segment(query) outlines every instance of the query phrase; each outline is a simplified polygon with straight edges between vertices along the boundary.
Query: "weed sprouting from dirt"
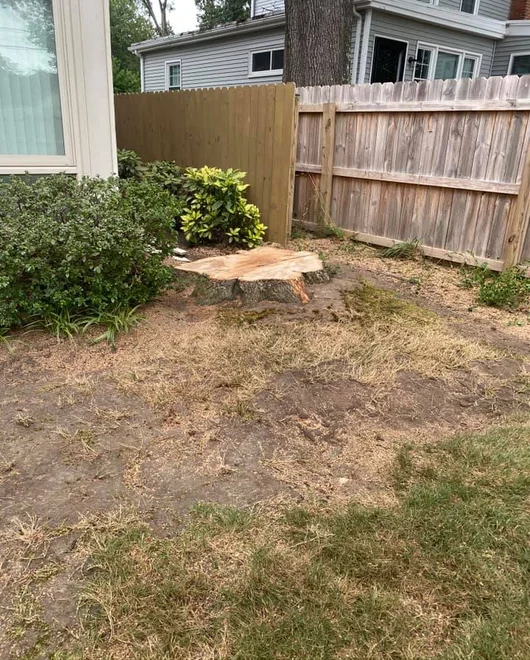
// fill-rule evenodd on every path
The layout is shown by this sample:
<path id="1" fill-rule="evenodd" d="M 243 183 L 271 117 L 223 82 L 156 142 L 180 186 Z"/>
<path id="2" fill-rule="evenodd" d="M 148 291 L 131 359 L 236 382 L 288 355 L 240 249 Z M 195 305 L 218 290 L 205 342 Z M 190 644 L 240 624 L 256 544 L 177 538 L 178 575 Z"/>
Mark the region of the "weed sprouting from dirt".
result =
<path id="1" fill-rule="evenodd" d="M 382 251 L 381 256 L 385 258 L 402 259 L 410 259 L 416 256 L 420 251 L 419 245 L 420 245 L 418 238 L 413 240 L 404 242 L 398 242 Z"/>
<path id="2" fill-rule="evenodd" d="M 467 268 L 462 270 L 462 278 L 461 285 L 465 288 L 478 288 L 477 300 L 480 304 L 493 307 L 515 309 L 527 304 L 530 299 L 530 279 L 526 274 L 526 267 L 518 266 L 500 273 L 496 273 L 490 270 L 485 265 L 471 270 Z"/>

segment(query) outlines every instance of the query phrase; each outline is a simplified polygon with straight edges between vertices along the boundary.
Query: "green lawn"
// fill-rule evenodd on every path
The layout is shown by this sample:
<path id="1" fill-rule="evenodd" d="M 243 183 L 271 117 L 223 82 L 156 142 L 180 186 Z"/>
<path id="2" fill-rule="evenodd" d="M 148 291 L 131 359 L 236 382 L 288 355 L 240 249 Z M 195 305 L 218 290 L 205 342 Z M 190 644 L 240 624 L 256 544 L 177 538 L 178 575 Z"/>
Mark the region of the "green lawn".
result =
<path id="1" fill-rule="evenodd" d="M 180 534 L 162 538 L 141 521 L 126 516 L 90 532 L 84 540 L 89 557 L 83 600 L 84 629 L 76 651 L 56 658 L 143 658 L 147 659 L 226 658 L 246 660 L 350 658 L 354 659 L 525 660 L 530 658 L 530 507 L 530 429 L 526 425 L 489 431 L 485 435 L 457 437 L 434 447 L 403 449 L 396 460 L 394 478 L 399 501 L 395 507 L 377 508 L 355 505 L 339 511 L 317 504 L 302 508 L 238 510 L 198 504 Z"/>

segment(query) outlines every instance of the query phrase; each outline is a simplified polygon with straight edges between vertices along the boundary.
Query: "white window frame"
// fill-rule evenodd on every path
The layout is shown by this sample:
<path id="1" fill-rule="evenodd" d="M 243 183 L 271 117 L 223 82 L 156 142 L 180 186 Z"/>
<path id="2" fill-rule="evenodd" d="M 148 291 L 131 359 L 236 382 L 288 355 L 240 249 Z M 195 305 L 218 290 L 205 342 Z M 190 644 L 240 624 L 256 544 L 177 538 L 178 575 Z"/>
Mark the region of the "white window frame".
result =
<path id="1" fill-rule="evenodd" d="M 464 1 L 465 0 L 461 0 L 460 5 L 460 12 L 464 13 L 470 16 L 477 16 L 479 12 L 480 4 L 480 0 L 474 0 L 475 4 L 474 6 L 474 10 L 472 13 L 468 12 L 464 12 L 462 8 Z"/>
<path id="2" fill-rule="evenodd" d="M 249 78 L 255 78 L 273 76 L 283 75 L 284 69 L 272 69 L 267 71 L 263 71 L 255 72 L 252 70 L 253 58 L 254 54 L 269 52 L 271 55 L 271 67 L 272 65 L 272 52 L 282 50 L 284 51 L 284 58 L 285 56 L 285 48 L 280 46 L 276 46 L 272 47 L 267 47 L 259 49 L 254 50 L 249 52 Z"/>
<path id="3" fill-rule="evenodd" d="M 406 40 L 401 39 L 397 39 L 393 37 L 377 33 L 373 35 L 373 50 L 372 59 L 370 67 L 370 73 L 368 81 L 372 79 L 372 76 L 375 59 L 375 39 L 377 38 L 384 39 L 392 41 L 400 42 L 406 44 L 405 62 L 404 63 L 402 80 L 395 82 L 402 82 L 406 80 L 406 76 L 408 63 L 409 52 L 410 42 Z"/>
<path id="4" fill-rule="evenodd" d="M 418 57 L 418 51 L 421 49 L 432 51 L 433 55 L 429 67 L 429 71 L 427 80 L 434 80 L 434 76 L 438 59 L 439 52 L 442 52 L 457 55 L 459 58 L 456 79 L 461 79 L 463 70 L 464 60 L 466 58 L 472 58 L 476 60 L 474 74 L 472 79 L 479 77 L 482 64 L 482 54 L 458 50 L 424 42 L 418 42 L 416 49 L 416 61 Z M 412 80 L 420 81 L 425 79 L 416 79 L 413 72 Z"/>
<path id="5" fill-rule="evenodd" d="M 55 42 L 63 133 L 65 155 L 10 155 L 0 154 L 0 174 L 16 168 L 26 168 L 33 171 L 44 172 L 58 170 L 70 173 L 76 173 L 76 138 L 73 125 L 74 107 L 76 95 L 75 84 L 67 73 L 72 66 L 68 54 L 69 48 L 68 29 L 71 29 L 68 23 L 69 17 L 67 4 L 59 0 L 52 0 L 52 5 L 55 33 Z"/>
<path id="6" fill-rule="evenodd" d="M 180 91 L 183 89 L 182 68 L 182 62 L 181 58 L 176 60 L 169 60 L 165 62 L 165 91 Z M 170 66 L 180 65 L 180 88 L 170 88 Z"/>
<path id="7" fill-rule="evenodd" d="M 513 69 L 515 58 L 525 56 L 530 56 L 530 51 L 524 51 L 526 52 L 512 53 L 510 56 L 510 58 L 508 70 L 508 75 L 523 75 L 521 74 L 515 74 L 513 73 Z"/>

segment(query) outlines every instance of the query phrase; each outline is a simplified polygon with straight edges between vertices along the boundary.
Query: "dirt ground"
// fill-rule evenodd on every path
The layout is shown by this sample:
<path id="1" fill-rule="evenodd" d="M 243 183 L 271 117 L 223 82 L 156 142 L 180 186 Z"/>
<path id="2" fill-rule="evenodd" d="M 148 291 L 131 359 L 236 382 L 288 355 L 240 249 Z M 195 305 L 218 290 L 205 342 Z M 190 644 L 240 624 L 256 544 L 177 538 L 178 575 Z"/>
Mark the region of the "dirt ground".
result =
<path id="1" fill-rule="evenodd" d="M 48 657 L 31 650 L 42 627 L 28 624 L 34 615 L 56 634 L 68 628 L 76 616 L 76 594 L 82 566 L 70 561 L 81 521 L 122 508 L 140 510 L 160 532 L 175 527 L 197 500 L 246 505 L 285 499 L 392 503 L 391 463 L 400 447 L 412 442 L 434 442 L 451 434 L 486 428 L 527 413 L 530 388 L 530 318 L 526 309 L 515 313 L 475 306 L 475 292 L 460 288 L 461 269 L 420 259 L 405 261 L 382 259 L 376 250 L 347 241 L 303 238 L 293 241 L 293 247 L 319 252 L 336 273 L 330 283 L 311 286 L 312 300 L 305 306 L 263 304 L 249 311 L 232 304 L 218 307 L 198 307 L 189 290 L 171 292 L 142 311 L 145 320 L 128 335 L 119 338 L 115 352 L 103 344 L 90 344 L 90 337 L 61 341 L 39 332 L 19 333 L 6 346 L 0 345 L 0 522 L 1 546 L 0 603 L 7 614 L 0 640 L 0 657 Z M 393 293 L 405 305 L 395 318 L 358 317 L 347 308 L 344 293 L 368 286 Z M 31 608 L 19 595 L 28 587 L 19 542 L 31 542 L 43 527 L 55 530 L 67 527 L 72 531 L 50 535 L 43 558 L 32 559 L 32 569 L 66 565 L 67 570 L 53 573 L 36 590 L 31 582 Z"/>

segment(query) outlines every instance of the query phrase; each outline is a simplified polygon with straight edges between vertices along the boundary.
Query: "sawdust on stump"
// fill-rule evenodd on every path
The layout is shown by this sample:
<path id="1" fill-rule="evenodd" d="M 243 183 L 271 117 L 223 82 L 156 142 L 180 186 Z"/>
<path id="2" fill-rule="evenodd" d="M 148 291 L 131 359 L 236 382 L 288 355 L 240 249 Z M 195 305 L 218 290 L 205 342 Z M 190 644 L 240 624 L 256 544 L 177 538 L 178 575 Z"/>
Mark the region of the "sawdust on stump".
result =
<path id="1" fill-rule="evenodd" d="M 321 260 L 314 252 L 299 252 L 268 246 L 264 246 L 252 250 L 203 259 L 190 263 L 182 263 L 175 267 L 177 271 L 197 276 L 194 293 L 201 304 L 215 304 L 228 300 L 241 299 L 244 304 L 254 305 L 262 301 L 270 301 L 290 303 L 306 303 L 310 299 L 305 283 L 325 282 L 329 279 Z"/>

